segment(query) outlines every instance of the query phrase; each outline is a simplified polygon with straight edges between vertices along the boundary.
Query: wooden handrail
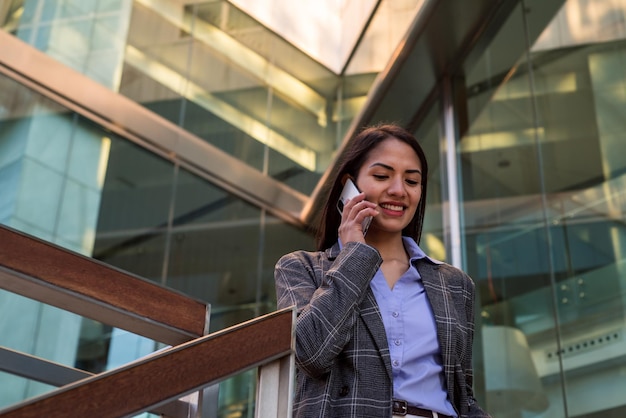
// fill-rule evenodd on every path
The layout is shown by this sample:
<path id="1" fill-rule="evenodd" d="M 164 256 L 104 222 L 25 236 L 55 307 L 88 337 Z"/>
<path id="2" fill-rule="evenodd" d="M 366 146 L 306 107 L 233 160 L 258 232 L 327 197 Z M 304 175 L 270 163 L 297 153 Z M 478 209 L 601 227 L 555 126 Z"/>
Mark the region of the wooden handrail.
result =
<path id="1" fill-rule="evenodd" d="M 28 297 L 167 344 L 176 345 L 204 335 L 208 332 L 206 326 L 209 313 L 207 304 L 96 260 L 76 253 L 4 226 L 0 224 L 0 288 Z"/>
<path id="2" fill-rule="evenodd" d="M 95 374 L 24 353 L 9 349 L 5 347 L 0 347 L 0 371 L 4 372 L 57 387 L 63 386 L 95 375 Z M 197 405 L 191 405 L 188 399 L 179 399 L 170 403 L 152 409 L 148 412 L 158 415 L 164 418 L 188 417 L 190 410 L 197 407 Z"/>
<path id="3" fill-rule="evenodd" d="M 235 374 L 293 354 L 293 328 L 295 310 L 291 308 L 272 313 L 158 353 L 117 369 L 84 379 L 18 405 L 0 411 L 0 417 L 23 418 L 65 418 L 71 416 L 92 416 L 117 418 L 135 415 L 220 381 Z"/>

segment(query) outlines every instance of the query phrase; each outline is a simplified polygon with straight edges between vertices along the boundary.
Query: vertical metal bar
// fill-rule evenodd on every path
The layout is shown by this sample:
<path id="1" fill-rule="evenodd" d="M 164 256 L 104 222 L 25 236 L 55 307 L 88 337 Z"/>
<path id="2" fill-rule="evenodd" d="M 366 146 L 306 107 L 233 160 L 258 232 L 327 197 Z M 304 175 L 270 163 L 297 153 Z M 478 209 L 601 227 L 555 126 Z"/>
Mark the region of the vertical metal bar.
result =
<path id="1" fill-rule="evenodd" d="M 278 411 L 280 417 L 290 418 L 292 417 L 293 403 L 293 397 L 295 382 L 295 354 L 292 352 L 289 356 L 285 357 L 280 360 L 280 367 L 279 396 L 279 402 Z"/>
<path id="2" fill-rule="evenodd" d="M 259 373 L 257 389 L 257 395 L 255 413 L 255 418 L 278 418 L 279 391 L 278 390 L 280 379 L 280 365 L 278 360 L 277 360 L 260 367 L 259 368 Z"/>
<path id="3" fill-rule="evenodd" d="M 198 392 L 198 401 L 197 418 L 218 418 L 219 383 L 210 386 L 203 389 Z"/>
<path id="4" fill-rule="evenodd" d="M 219 400 L 219 392 L 220 382 L 199 391 L 198 394 L 198 406 L 196 414 L 196 418 L 218 418 Z M 207 303 L 207 309 L 205 323 L 204 335 L 208 335 L 210 327 L 210 309 L 211 305 Z"/>
<path id="5" fill-rule="evenodd" d="M 255 418 L 290 418 L 292 415 L 292 408 L 293 404 L 292 393 L 294 383 L 295 364 L 294 355 L 291 354 L 260 367 L 259 370 L 259 379 L 257 389 L 257 395 L 255 413 Z"/>
<path id="6" fill-rule="evenodd" d="M 459 195 L 458 159 L 456 149 L 457 139 L 458 133 L 456 128 L 454 107 L 453 88 L 450 77 L 445 77 L 442 84 L 442 129 L 443 138 L 442 142 L 443 154 L 445 158 L 446 176 L 447 195 L 448 205 L 444 205 L 444 230 L 447 230 L 449 240 L 450 262 L 454 267 L 462 268 L 461 224 L 461 216 Z"/>
<path id="7" fill-rule="evenodd" d="M 293 409 L 293 397 L 295 382 L 295 335 L 296 313 L 295 308 L 292 311 L 292 349 L 290 354 L 265 365 L 259 367 L 255 413 L 255 418 L 291 418 Z"/>

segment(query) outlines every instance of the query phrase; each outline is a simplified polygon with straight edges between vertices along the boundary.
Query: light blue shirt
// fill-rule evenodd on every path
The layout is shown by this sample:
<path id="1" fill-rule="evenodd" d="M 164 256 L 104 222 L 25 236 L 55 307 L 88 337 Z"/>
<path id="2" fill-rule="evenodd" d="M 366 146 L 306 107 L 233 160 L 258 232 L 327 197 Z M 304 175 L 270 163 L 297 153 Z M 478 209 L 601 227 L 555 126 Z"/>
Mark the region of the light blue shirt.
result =
<path id="1" fill-rule="evenodd" d="M 393 383 L 394 399 L 402 399 L 415 406 L 456 417 L 456 412 L 447 397 L 443 374 L 442 358 L 437 338 L 435 319 L 419 273 L 412 262 L 427 256 L 414 241 L 407 237 L 403 237 L 405 249 L 409 255 L 411 265 L 394 286 L 393 291 L 388 285 L 380 268 L 370 283 L 380 309 L 389 345 L 393 374 Z"/>

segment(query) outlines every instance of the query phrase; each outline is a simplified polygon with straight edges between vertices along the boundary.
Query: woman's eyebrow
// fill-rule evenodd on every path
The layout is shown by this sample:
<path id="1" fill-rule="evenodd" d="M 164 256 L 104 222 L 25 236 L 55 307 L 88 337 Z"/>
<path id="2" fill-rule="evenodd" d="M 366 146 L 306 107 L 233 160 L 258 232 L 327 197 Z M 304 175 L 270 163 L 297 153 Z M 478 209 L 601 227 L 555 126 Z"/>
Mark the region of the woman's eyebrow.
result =
<path id="1" fill-rule="evenodd" d="M 386 169 L 391 171 L 395 171 L 395 169 L 391 166 L 378 162 L 377 162 L 370 165 L 370 169 L 372 167 L 379 166 Z M 407 173 L 412 174 L 414 173 L 421 174 L 421 170 L 417 169 L 409 169 L 404 171 Z"/>

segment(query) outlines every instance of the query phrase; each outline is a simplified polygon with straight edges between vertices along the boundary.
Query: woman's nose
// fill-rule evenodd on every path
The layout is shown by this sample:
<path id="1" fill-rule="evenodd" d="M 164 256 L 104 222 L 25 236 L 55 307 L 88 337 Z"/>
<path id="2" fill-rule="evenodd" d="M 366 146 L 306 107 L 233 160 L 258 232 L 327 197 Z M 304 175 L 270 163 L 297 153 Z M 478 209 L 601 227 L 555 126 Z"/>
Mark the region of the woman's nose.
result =
<path id="1" fill-rule="evenodd" d="M 393 179 L 390 185 L 389 186 L 388 191 L 390 195 L 399 196 L 403 196 L 406 192 L 402 179 Z"/>

